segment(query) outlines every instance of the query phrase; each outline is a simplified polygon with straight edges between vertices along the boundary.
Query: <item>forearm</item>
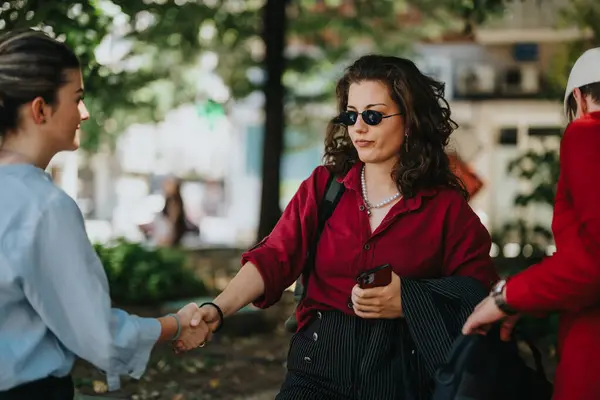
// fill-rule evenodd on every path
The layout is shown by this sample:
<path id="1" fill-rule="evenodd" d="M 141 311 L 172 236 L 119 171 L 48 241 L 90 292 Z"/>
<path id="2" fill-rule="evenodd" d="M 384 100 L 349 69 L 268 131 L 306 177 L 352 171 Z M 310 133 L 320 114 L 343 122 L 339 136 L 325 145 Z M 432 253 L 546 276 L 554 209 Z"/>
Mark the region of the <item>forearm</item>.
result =
<path id="1" fill-rule="evenodd" d="M 252 262 L 247 262 L 240 270 L 225 289 L 214 301 L 221 309 L 226 317 L 235 313 L 240 309 L 259 297 L 265 292 L 265 285 L 262 277 L 256 266 Z"/>

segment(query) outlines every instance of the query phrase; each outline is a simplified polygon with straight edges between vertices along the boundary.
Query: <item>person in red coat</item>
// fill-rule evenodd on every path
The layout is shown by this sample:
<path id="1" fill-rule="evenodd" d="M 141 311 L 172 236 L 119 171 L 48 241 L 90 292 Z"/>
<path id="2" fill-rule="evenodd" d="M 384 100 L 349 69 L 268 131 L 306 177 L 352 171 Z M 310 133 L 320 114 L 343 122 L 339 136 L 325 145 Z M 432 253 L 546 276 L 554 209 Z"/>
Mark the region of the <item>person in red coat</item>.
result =
<path id="1" fill-rule="evenodd" d="M 561 142 L 560 153 L 560 175 L 557 188 L 552 226 L 557 250 L 553 255 L 505 281 L 498 282 L 487 299 L 478 305 L 463 327 L 463 334 L 484 333 L 492 322 L 502 321 L 501 334 L 504 340 L 509 338 L 519 313 L 531 313 L 560 312 L 560 319 L 558 345 L 559 365 L 556 372 L 554 400 L 591 400 L 600 399 L 600 284 L 600 48 L 594 48 L 583 54 L 574 65 L 570 75 L 565 96 L 565 109 L 570 121 Z"/>

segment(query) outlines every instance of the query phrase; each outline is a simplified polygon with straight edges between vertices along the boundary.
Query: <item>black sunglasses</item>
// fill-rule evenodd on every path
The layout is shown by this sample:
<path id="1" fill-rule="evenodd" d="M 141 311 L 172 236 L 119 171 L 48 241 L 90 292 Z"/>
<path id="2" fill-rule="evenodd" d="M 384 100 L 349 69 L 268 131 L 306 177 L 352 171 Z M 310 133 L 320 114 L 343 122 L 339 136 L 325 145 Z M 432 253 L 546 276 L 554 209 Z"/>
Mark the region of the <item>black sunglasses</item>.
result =
<path id="1" fill-rule="evenodd" d="M 368 125 L 372 126 L 377 125 L 382 122 L 383 118 L 388 118 L 393 116 L 402 115 L 399 113 L 389 115 L 385 115 L 381 112 L 373 110 L 365 110 L 360 113 L 356 111 L 344 111 L 336 118 L 336 122 L 340 123 L 347 126 L 351 126 L 355 124 L 358 119 L 358 115 L 360 114 L 364 122 Z"/>

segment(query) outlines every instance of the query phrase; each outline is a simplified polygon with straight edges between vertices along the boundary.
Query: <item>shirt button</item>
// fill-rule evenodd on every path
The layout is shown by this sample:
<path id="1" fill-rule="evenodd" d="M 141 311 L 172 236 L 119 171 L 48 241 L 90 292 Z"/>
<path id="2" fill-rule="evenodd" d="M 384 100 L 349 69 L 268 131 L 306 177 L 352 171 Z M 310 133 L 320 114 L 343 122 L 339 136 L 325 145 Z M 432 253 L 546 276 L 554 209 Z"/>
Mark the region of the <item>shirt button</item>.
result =
<path id="1" fill-rule="evenodd" d="M 315 331 L 315 333 L 313 333 L 313 340 L 316 341 L 318 340 L 318 335 Z"/>
<path id="2" fill-rule="evenodd" d="M 360 205 L 359 208 L 360 211 L 364 211 L 365 210 L 365 206 L 364 205 Z"/>
<path id="3" fill-rule="evenodd" d="M 348 302 L 347 305 L 348 308 L 351 309 L 353 308 L 353 304 L 350 302 Z"/>
<path id="4" fill-rule="evenodd" d="M 364 249 L 367 250 L 369 250 L 371 246 L 370 247 L 370 243 L 369 245 L 368 243 L 364 245 Z"/>
<path id="5" fill-rule="evenodd" d="M 309 364 L 313 361 L 311 360 L 310 357 L 304 357 L 304 361 Z"/>
<path id="6" fill-rule="evenodd" d="M 322 319 L 322 314 L 319 310 L 317 313 L 317 317 L 318 319 Z"/>

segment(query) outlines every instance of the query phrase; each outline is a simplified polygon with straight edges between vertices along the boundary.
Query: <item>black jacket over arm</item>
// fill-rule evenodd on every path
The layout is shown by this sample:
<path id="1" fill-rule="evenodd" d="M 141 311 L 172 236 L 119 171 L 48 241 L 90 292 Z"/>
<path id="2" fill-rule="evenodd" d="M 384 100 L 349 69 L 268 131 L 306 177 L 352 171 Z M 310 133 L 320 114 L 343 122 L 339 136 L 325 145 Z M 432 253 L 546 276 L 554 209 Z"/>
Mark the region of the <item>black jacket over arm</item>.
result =
<path id="1" fill-rule="evenodd" d="M 422 400 L 427 398 L 433 393 L 433 377 L 438 367 L 445 362 L 449 352 L 455 340 L 461 333 L 462 327 L 473 310 L 475 306 L 487 296 L 487 291 L 479 281 L 468 277 L 446 277 L 434 279 L 402 279 L 402 291 L 401 295 L 403 311 L 411 343 L 414 347 L 405 352 L 407 358 L 410 353 L 413 357 L 413 364 L 410 372 L 413 385 L 420 387 L 416 391 L 420 392 Z"/>

